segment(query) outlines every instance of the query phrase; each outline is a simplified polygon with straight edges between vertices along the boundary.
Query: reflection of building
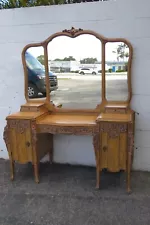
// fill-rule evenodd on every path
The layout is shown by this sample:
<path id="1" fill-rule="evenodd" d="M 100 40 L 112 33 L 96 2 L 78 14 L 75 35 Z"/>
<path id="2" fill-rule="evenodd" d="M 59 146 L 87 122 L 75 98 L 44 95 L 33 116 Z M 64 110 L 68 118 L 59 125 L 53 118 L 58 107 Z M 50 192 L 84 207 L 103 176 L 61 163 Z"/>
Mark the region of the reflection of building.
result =
<path id="1" fill-rule="evenodd" d="M 121 71 L 122 70 L 126 71 L 127 69 L 127 61 L 107 61 L 106 63 L 111 70 L 112 68 L 112 72 Z"/>
<path id="2" fill-rule="evenodd" d="M 49 61 L 49 67 L 51 71 L 56 72 L 73 72 L 78 71 L 82 68 L 86 68 L 98 70 L 98 71 L 101 70 L 101 62 L 94 64 L 81 64 L 80 62 L 76 61 Z M 126 68 L 127 62 L 119 61 L 107 61 L 105 65 L 105 67 L 106 71 L 110 69 L 112 69 L 112 72 L 116 72 L 117 71 L 126 70 Z"/>
<path id="3" fill-rule="evenodd" d="M 96 63 L 98 64 L 80 64 L 79 69 L 83 68 L 87 68 L 92 69 L 97 71 L 103 69 L 101 67 L 101 63 Z"/>
<path id="4" fill-rule="evenodd" d="M 74 61 L 49 61 L 49 67 L 51 71 L 58 72 L 67 72 L 80 70 L 79 69 L 80 62 Z"/>
<path id="5" fill-rule="evenodd" d="M 101 70 L 101 63 L 93 64 L 81 64 L 80 62 L 76 61 L 49 61 L 49 67 L 51 71 L 58 72 L 73 72 L 78 71 L 82 68 L 86 68 L 98 70 Z M 107 66 L 106 64 L 106 69 L 108 69 Z"/>

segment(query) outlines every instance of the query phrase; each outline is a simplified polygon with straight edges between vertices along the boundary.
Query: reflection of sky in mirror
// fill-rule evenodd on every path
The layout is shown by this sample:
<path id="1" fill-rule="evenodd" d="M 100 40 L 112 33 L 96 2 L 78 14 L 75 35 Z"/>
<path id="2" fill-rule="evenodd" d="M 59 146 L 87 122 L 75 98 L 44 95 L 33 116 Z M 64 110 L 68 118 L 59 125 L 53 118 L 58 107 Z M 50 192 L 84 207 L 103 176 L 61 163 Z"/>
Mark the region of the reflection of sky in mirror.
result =
<path id="1" fill-rule="evenodd" d="M 79 36 L 76 38 L 71 38 L 64 36 L 58 37 L 54 39 L 49 43 L 48 48 L 48 56 L 49 60 L 53 60 L 57 58 L 63 59 L 63 58 L 67 57 L 72 56 L 78 61 L 84 58 L 93 57 L 93 58 L 97 58 L 98 61 L 101 61 L 101 43 L 98 39 L 91 35 L 84 34 L 84 35 Z M 116 42 L 118 43 L 107 43 L 106 46 L 106 60 L 109 61 L 117 61 L 117 54 L 115 53 L 118 45 L 121 42 Z M 28 51 L 34 56 L 36 57 L 43 54 L 43 50 L 42 47 L 33 47 L 35 48 L 30 48 Z"/>
<path id="2" fill-rule="evenodd" d="M 49 55 L 49 59 L 53 60 L 56 58 L 64 58 L 69 56 L 73 56 L 76 60 L 80 60 L 84 58 L 93 57 L 98 59 L 98 61 L 101 60 L 101 41 L 92 35 L 85 35 L 85 34 L 75 38 L 71 38 L 62 36 L 54 39 L 53 41 L 49 43 L 48 47 Z"/>
<path id="3" fill-rule="evenodd" d="M 107 61 L 128 61 L 128 57 L 126 57 L 126 53 L 130 54 L 129 53 L 129 49 L 128 47 L 126 48 L 121 48 L 120 51 L 119 50 L 117 54 L 117 49 L 119 45 L 124 45 L 124 43 L 122 42 L 108 42 L 110 43 L 106 43 L 105 52 L 106 50 L 105 55 L 106 62 Z M 121 55 L 121 51 L 123 56 L 124 55 L 123 57 L 118 57 Z"/>

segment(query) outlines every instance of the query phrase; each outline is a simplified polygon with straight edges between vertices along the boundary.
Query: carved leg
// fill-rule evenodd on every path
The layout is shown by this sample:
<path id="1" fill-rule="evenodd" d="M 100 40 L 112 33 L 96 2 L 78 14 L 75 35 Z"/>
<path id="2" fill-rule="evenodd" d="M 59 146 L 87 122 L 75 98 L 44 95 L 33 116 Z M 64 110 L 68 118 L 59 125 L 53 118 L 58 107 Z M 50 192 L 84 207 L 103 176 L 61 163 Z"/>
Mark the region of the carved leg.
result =
<path id="1" fill-rule="evenodd" d="M 133 125 L 134 124 L 130 123 L 128 125 L 128 146 L 127 161 L 127 192 L 130 193 L 131 193 L 131 174 L 132 158 L 133 149 L 134 141 L 134 136 L 133 129 Z"/>
<path id="2" fill-rule="evenodd" d="M 35 182 L 38 183 L 39 183 L 39 165 L 38 164 L 34 164 L 34 170 Z"/>
<path id="3" fill-rule="evenodd" d="M 99 132 L 98 134 L 94 134 L 93 139 L 93 144 L 95 153 L 96 167 L 96 189 L 99 189 L 100 185 L 100 173 L 101 169 L 100 162 L 100 153 L 99 140 L 100 142 L 99 137 L 100 139 L 99 134 Z"/>
<path id="4" fill-rule="evenodd" d="M 10 164 L 11 170 L 11 179 L 13 182 L 14 178 L 14 161 L 11 160 Z"/>
<path id="5" fill-rule="evenodd" d="M 51 134 L 50 139 L 50 144 L 49 157 L 49 161 L 51 165 L 53 162 L 53 134 Z"/>
<path id="6" fill-rule="evenodd" d="M 37 137 L 36 126 L 36 122 L 34 119 L 31 124 L 32 138 L 32 146 L 34 154 L 34 160 L 33 164 L 34 170 L 35 182 L 38 183 L 39 183 L 39 158 L 37 150 Z"/>
<path id="7" fill-rule="evenodd" d="M 53 162 L 53 149 L 54 148 L 50 147 L 49 154 L 49 161 L 51 165 Z"/>
<path id="8" fill-rule="evenodd" d="M 6 125 L 4 129 L 3 136 L 3 138 L 4 140 L 8 151 L 10 163 L 10 168 L 11 178 L 10 176 L 11 180 L 14 180 L 14 162 L 12 156 L 12 154 L 10 148 L 10 141 L 9 132 L 8 125 Z"/>
<path id="9" fill-rule="evenodd" d="M 11 176 L 10 178 L 13 182 L 14 178 L 14 161 L 13 161 L 11 153 L 9 153 L 10 165 L 10 170 Z"/>
<path id="10" fill-rule="evenodd" d="M 96 148 L 94 144 L 94 141 L 97 141 L 95 140 L 94 139 L 97 137 L 93 137 L 94 152 L 95 154 L 96 168 L 96 188 L 99 188 L 99 181 L 98 183 L 99 177 L 99 173 L 98 164 L 98 160 L 99 156 L 98 158 L 98 153 Z"/>
<path id="11" fill-rule="evenodd" d="M 127 161 L 127 193 L 129 193 L 130 195 L 131 191 L 131 166 L 132 156 L 131 152 L 128 152 Z"/>
<path id="12" fill-rule="evenodd" d="M 100 187 L 100 171 L 101 173 L 100 168 L 100 156 L 99 158 L 100 153 L 99 155 L 100 152 L 98 152 L 97 155 L 97 160 L 98 162 L 96 168 L 96 189 L 99 189 Z M 99 151 L 100 151 L 100 150 L 99 149 Z"/>

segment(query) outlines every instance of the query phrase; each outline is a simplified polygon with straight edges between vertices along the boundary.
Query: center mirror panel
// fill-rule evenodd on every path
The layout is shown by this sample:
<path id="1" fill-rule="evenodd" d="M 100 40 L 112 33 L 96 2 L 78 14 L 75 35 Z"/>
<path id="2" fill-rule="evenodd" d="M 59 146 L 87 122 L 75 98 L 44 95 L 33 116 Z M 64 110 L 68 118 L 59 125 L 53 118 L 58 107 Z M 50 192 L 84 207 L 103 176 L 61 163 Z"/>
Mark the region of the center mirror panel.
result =
<path id="1" fill-rule="evenodd" d="M 106 99 L 109 101 L 127 101 L 128 97 L 128 91 L 129 93 L 128 86 L 128 74 L 129 54 L 129 47 L 123 42 L 108 42 L 107 44 L 106 42 L 105 53 L 105 60 L 107 67 L 105 75 L 106 89 Z"/>
<path id="2" fill-rule="evenodd" d="M 55 38 L 50 42 L 48 44 L 48 59 L 49 71 L 52 75 L 50 80 L 51 90 L 50 97 L 51 101 L 61 103 L 63 108 L 76 109 L 94 109 L 101 101 L 101 59 L 102 61 L 101 54 L 102 45 L 101 47 L 101 41 L 92 35 L 87 34 L 83 34 L 79 36 L 74 38 L 66 36 L 60 36 Z"/>
<path id="3" fill-rule="evenodd" d="M 46 97 L 46 84 L 45 77 L 46 79 L 45 73 L 44 54 L 44 48 L 41 46 L 37 47 L 31 47 L 26 50 L 25 55 L 26 68 L 27 72 L 26 76 L 27 76 L 28 94 L 28 98 L 34 100 L 41 99 Z"/>

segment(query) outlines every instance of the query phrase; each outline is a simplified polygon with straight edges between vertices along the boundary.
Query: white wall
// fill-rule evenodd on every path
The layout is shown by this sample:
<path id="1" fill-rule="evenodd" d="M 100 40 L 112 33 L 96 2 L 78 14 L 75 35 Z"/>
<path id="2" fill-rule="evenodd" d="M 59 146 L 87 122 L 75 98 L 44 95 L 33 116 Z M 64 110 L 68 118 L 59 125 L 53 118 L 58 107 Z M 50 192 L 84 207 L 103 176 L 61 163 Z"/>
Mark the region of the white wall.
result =
<path id="1" fill-rule="evenodd" d="M 3 129 L 5 125 L 5 117 L 10 113 L 18 111 L 21 103 L 25 103 L 23 91 L 23 70 L 21 62 L 21 52 L 24 46 L 29 43 L 42 41 L 53 33 L 70 28 L 73 26 L 77 28 L 90 29 L 100 33 L 107 37 L 121 37 L 126 38 L 132 43 L 134 50 L 133 71 L 132 75 L 133 91 L 132 108 L 139 113 L 136 117 L 135 145 L 137 149 L 135 148 L 134 169 L 146 170 L 150 170 L 150 77 L 149 73 L 150 69 L 150 16 L 149 12 L 150 6 L 150 0 L 139 1 L 135 0 L 117 0 L 105 2 L 85 3 L 68 5 L 44 7 L 6 10 L 0 10 L 0 151 L 0 157 L 8 158 L 5 145 L 3 141 Z M 60 135 L 56 135 L 54 143 L 54 159 L 58 162 L 65 162 L 91 165 L 95 165 L 95 163 L 91 137 L 79 137 Z"/>

